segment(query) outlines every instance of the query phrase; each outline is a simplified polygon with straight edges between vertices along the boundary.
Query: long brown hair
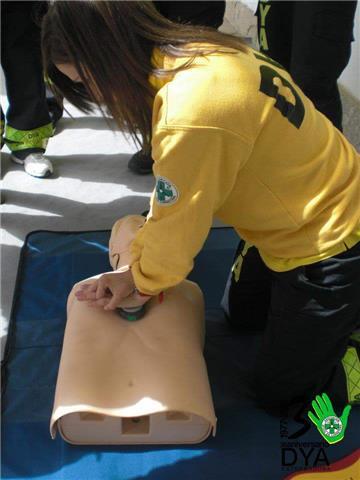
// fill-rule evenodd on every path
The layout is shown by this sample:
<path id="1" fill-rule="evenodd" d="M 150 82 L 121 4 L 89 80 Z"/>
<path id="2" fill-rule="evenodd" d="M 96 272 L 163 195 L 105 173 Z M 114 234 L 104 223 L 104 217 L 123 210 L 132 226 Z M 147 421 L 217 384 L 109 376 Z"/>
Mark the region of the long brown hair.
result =
<path id="1" fill-rule="evenodd" d="M 50 7 L 43 20 L 42 31 L 42 47 L 45 72 L 55 89 L 81 110 L 87 112 L 91 111 L 94 104 L 98 105 L 104 114 L 103 105 L 109 111 L 121 129 L 129 131 L 134 140 L 146 150 L 150 148 L 152 107 L 155 91 L 149 82 L 150 75 L 160 78 L 169 74 L 168 70 L 157 68 L 151 62 L 152 51 L 157 46 L 164 54 L 174 57 L 189 57 L 189 49 L 185 46 L 190 43 L 199 45 L 191 50 L 191 58 L 176 70 L 188 68 L 196 56 L 222 51 L 222 47 L 238 50 L 245 50 L 244 44 L 239 38 L 224 34 L 210 28 L 173 23 L 158 13 L 151 1 L 72 1 L 55 1 Z M 70 63 L 77 69 L 82 83 L 73 82 L 56 68 L 56 63 Z"/>

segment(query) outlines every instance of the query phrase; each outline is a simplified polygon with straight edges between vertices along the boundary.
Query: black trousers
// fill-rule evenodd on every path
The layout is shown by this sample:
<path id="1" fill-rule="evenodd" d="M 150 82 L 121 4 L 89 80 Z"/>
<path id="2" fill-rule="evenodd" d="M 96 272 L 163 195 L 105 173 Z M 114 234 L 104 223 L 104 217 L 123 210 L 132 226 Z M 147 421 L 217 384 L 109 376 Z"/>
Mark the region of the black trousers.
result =
<path id="1" fill-rule="evenodd" d="M 37 17 L 44 13 L 46 6 L 46 2 L 20 1 L 2 1 L 1 6 L 1 64 L 4 72 L 9 106 L 6 116 L 6 123 L 15 130 L 26 131 L 35 130 L 41 127 L 59 119 L 62 113 L 62 108 L 51 95 L 47 98 L 42 65 L 40 39 L 40 28 L 37 22 Z M 35 148 L 26 150 L 25 154 L 32 150 L 42 150 Z"/>
<path id="2" fill-rule="evenodd" d="M 50 123 L 50 118 L 46 102 L 45 87 L 42 68 L 40 44 L 40 28 L 36 25 L 34 17 L 34 7 L 37 2 L 7 2 L 1 2 L 1 35 L 2 39 L 1 56 L 1 63 L 4 71 L 9 102 L 9 108 L 7 114 L 7 123 L 18 130 L 29 130 Z"/>
<path id="3" fill-rule="evenodd" d="M 343 407 L 348 403 L 345 372 L 341 360 L 346 351 L 349 337 L 355 329 L 360 326 L 360 242 L 350 249 L 334 257 L 306 266 L 301 266 L 290 271 L 278 273 L 271 270 L 265 265 L 255 247 L 249 247 L 241 240 L 236 254 L 229 293 L 229 321 L 233 328 L 243 330 L 264 330 L 261 346 L 250 379 L 260 405 L 271 413 L 278 415 L 295 415 L 307 408 L 316 395 L 326 391 L 335 405 Z"/>
<path id="4" fill-rule="evenodd" d="M 155 1 L 154 3 L 158 11 L 167 18 L 173 21 L 181 23 L 189 23 L 195 25 L 200 25 L 218 28 L 222 24 L 225 11 L 225 1 Z"/>
<path id="5" fill-rule="evenodd" d="M 257 9 L 259 42 L 261 51 L 283 65 L 291 74 L 294 80 L 322 113 L 328 117 L 337 128 L 342 129 L 342 109 L 340 96 L 337 84 L 337 80 L 349 61 L 351 53 L 351 43 L 354 39 L 353 34 L 354 17 L 357 1 L 276 1 L 260 1 Z"/>

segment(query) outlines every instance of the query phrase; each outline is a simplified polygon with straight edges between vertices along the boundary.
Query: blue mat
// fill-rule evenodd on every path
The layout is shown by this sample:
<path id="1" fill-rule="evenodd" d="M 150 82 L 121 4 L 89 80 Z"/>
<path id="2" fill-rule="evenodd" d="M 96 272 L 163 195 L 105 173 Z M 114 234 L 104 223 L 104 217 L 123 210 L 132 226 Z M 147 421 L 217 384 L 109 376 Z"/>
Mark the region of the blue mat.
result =
<path id="1" fill-rule="evenodd" d="M 75 282 L 109 269 L 107 257 L 108 232 L 67 233 L 51 232 L 35 232 L 29 235 L 22 252 L 4 367 L 2 433 L 2 479 L 94 480 L 184 480 L 190 478 L 196 480 L 278 480 L 303 467 L 323 466 L 353 452 L 359 446 L 360 412 L 352 409 L 345 439 L 337 445 L 326 446 L 313 425 L 301 435 L 301 424 L 283 419 L 273 418 L 255 407 L 246 385 L 246 377 L 256 353 L 259 337 L 252 335 L 235 335 L 228 329 L 219 305 L 238 238 L 230 228 L 212 230 L 202 251 L 197 258 L 191 278 L 199 283 L 205 293 L 207 309 L 207 336 L 205 353 L 218 421 L 217 436 L 195 446 L 137 447 L 85 447 L 67 445 L 58 434 L 56 441 L 50 440 L 49 425 L 66 318 L 65 307 L 67 295 Z"/>

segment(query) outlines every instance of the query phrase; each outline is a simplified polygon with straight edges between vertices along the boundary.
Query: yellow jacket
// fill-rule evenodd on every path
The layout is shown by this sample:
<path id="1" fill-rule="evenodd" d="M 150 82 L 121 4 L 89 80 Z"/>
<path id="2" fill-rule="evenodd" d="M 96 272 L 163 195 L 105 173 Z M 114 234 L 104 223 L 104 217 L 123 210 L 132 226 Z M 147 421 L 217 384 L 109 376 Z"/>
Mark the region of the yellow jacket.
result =
<path id="1" fill-rule="evenodd" d="M 205 241 L 215 216 L 233 227 L 241 237 L 257 247 L 263 259 L 271 270 L 284 271 L 321 260 L 342 252 L 360 240 L 360 157 L 353 147 L 328 119 L 315 109 L 312 103 L 293 82 L 289 74 L 273 61 L 250 49 L 246 52 L 214 54 L 197 58 L 191 67 L 170 76 L 161 82 L 153 78 L 152 82 L 158 89 L 154 102 L 152 150 L 156 186 L 151 199 L 151 208 L 146 224 L 138 233 L 132 246 L 132 271 L 137 288 L 143 293 L 154 294 L 182 281 L 193 268 L 193 260 Z M 184 63 L 184 58 L 174 59 L 157 56 L 156 62 L 166 68 L 175 68 Z"/>

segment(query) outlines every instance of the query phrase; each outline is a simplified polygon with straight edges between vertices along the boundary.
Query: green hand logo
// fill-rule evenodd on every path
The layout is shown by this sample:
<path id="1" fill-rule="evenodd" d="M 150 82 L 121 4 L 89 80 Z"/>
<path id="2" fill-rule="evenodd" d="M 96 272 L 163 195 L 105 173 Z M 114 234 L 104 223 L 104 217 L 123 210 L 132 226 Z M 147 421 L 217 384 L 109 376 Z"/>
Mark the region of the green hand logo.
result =
<path id="1" fill-rule="evenodd" d="M 316 414 L 315 416 L 310 410 L 308 413 L 308 417 L 313 422 L 324 439 L 330 444 L 336 443 L 343 440 L 351 408 L 348 404 L 344 409 L 340 418 L 336 415 L 331 402 L 326 393 L 323 393 L 322 396 L 317 395 L 316 400 L 312 401 L 312 406 Z"/>

